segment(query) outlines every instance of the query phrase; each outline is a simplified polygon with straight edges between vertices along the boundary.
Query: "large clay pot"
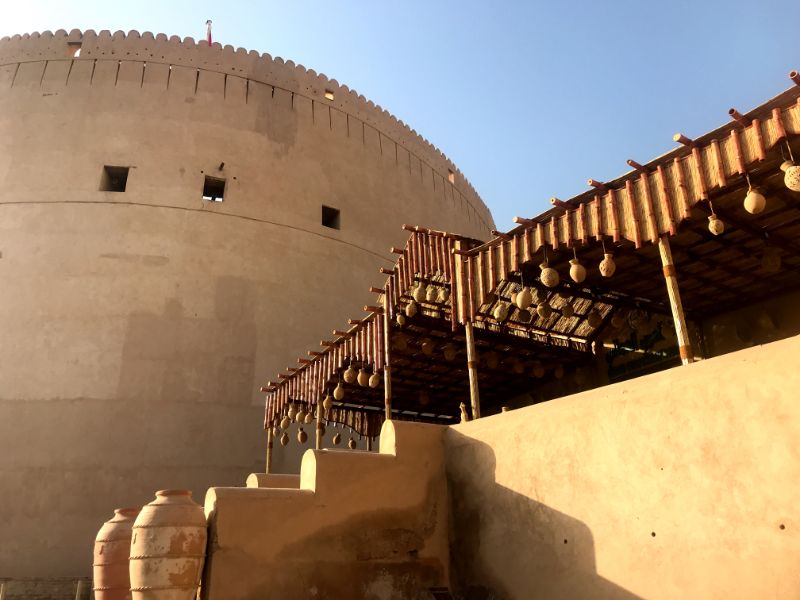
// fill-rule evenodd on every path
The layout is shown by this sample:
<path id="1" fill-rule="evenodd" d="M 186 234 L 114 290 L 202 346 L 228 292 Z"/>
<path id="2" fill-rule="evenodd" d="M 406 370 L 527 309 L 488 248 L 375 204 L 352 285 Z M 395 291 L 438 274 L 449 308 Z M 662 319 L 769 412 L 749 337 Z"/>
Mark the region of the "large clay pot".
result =
<path id="1" fill-rule="evenodd" d="M 191 500 L 190 490 L 163 490 L 156 492 L 156 500 L 142 508 L 134 523 L 130 551 L 130 580 L 133 600 L 193 600 L 196 596 L 205 556 L 207 529 L 203 508 Z"/>
<path id="2" fill-rule="evenodd" d="M 115 509 L 113 518 L 105 522 L 97 534 L 94 546 L 93 574 L 94 596 L 96 600 L 131 600 L 129 569 L 129 562 L 132 528 L 135 519 L 140 511 L 140 507 Z"/>

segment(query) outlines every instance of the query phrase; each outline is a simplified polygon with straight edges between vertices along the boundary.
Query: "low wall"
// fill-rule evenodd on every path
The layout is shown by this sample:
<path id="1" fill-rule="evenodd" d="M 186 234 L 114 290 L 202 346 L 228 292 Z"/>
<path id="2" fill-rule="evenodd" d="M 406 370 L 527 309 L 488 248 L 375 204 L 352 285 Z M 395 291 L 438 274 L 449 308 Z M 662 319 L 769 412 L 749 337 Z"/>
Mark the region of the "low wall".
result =
<path id="1" fill-rule="evenodd" d="M 453 427 L 445 435 L 446 462 L 451 500 L 451 567 L 454 586 L 464 599 L 606 598 L 611 599 L 707 599 L 800 598 L 800 571 L 796 570 L 800 547 L 800 403 L 800 336 Z"/>

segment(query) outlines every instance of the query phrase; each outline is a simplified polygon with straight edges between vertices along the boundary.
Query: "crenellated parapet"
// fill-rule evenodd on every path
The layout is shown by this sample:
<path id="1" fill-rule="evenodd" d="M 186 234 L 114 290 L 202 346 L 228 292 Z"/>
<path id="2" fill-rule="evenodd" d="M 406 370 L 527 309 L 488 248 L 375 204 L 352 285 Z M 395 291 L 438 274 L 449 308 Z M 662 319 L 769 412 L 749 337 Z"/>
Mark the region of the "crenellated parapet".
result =
<path id="1" fill-rule="evenodd" d="M 347 119 L 347 126 L 363 124 L 363 137 L 377 135 L 379 145 L 385 138 L 402 149 L 408 154 L 409 169 L 419 167 L 421 178 L 430 177 L 432 185 L 441 187 L 444 195 L 459 199 L 472 210 L 487 233 L 493 228 L 491 214 L 473 187 L 456 166 L 439 150 L 402 121 L 349 87 L 292 61 L 218 43 L 210 46 L 204 41 L 147 32 L 80 31 L 76 30 L 17 35 L 0 39 L 0 88 L 17 86 L 27 78 L 27 83 L 45 82 L 51 78 L 61 81 L 77 76 L 92 81 L 98 65 L 105 74 L 113 70 L 114 83 L 123 82 L 147 84 L 148 72 L 169 69 L 168 77 L 194 82 L 195 91 L 218 93 L 221 100 L 241 98 L 246 103 L 253 84 L 271 86 L 274 93 L 285 93 L 292 104 L 297 96 L 311 102 L 311 115 L 324 113 L 332 128 L 337 120 Z M 79 66 L 93 64 L 90 74 Z M 425 166 L 432 174 L 424 175 Z"/>

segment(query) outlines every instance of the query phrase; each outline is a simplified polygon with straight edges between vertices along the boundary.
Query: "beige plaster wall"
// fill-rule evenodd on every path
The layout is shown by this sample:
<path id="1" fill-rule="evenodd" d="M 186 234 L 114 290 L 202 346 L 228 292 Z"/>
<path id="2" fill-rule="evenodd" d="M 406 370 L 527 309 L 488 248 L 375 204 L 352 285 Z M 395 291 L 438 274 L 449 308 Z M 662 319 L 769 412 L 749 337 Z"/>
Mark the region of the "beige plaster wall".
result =
<path id="1" fill-rule="evenodd" d="M 0 532 L 0 577 L 89 575 L 93 535 L 114 507 L 146 503 L 157 488 L 188 487 L 198 496 L 211 484 L 242 485 L 248 473 L 264 471 L 263 399 L 258 386 L 329 334 L 332 325 L 373 299 L 365 287 L 379 282 L 378 267 L 391 264 L 388 248 L 406 240 L 401 223 L 420 223 L 484 238 L 492 226 L 491 217 L 473 189 L 443 155 L 383 110 L 324 77 L 268 56 L 134 32 L 130 35 L 74 31 L 0 39 L 0 282 Z M 98 192 L 103 164 L 131 167 L 125 193 Z M 203 202 L 201 194 L 204 174 L 228 178 L 224 203 Z M 341 209 L 341 230 L 325 228 L 320 222 L 322 203 Z M 333 102 L 323 98 L 326 88 L 336 92 Z"/>
<path id="2" fill-rule="evenodd" d="M 209 488 L 204 505 L 211 529 L 201 596 L 207 600 L 253 600 L 314 598 L 321 600 L 430 600 L 430 588 L 447 588 L 449 581 L 447 492 L 442 443 L 444 427 L 423 424 L 391 421 L 385 423 L 380 438 L 380 453 L 333 450 L 308 450 L 303 458 L 298 488 Z"/>
<path id="3" fill-rule="evenodd" d="M 444 440 L 451 502 L 451 548 L 453 579 L 465 599 L 523 599 L 578 598 L 630 600 L 800 598 L 800 576 L 796 566 L 800 550 L 800 424 L 800 337 L 796 337 L 449 428 Z"/>

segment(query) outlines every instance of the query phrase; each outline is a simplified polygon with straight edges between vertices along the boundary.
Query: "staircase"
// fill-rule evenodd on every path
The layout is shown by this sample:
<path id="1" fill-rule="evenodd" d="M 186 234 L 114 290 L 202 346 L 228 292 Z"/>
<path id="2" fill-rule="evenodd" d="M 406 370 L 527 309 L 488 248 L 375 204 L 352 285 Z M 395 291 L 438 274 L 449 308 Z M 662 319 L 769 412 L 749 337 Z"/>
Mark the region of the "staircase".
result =
<path id="1" fill-rule="evenodd" d="M 443 427 L 387 420 L 381 432 L 379 453 L 338 450 L 308 450 L 303 457 L 300 475 L 295 487 L 209 488 L 204 507 L 209 523 L 209 544 L 201 597 L 206 600 L 323 599 L 427 600 L 446 597 L 449 576 L 447 491 L 443 455 Z M 249 480 L 249 485 L 270 485 L 269 476 Z M 293 481 L 284 477 L 273 481 L 279 486 L 292 485 Z"/>

